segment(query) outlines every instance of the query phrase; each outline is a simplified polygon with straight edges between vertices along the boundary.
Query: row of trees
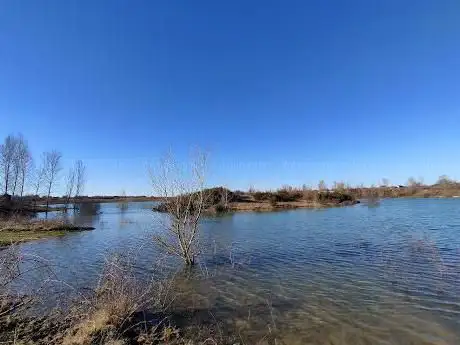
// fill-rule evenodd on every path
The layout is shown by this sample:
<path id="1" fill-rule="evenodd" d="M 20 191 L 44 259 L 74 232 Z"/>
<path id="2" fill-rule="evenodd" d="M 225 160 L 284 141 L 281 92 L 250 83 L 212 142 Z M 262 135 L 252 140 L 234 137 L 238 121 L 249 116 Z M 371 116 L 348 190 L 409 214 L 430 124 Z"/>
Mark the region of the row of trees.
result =
<path id="1" fill-rule="evenodd" d="M 4 142 L 0 147 L 0 173 L 4 194 L 10 194 L 14 195 L 18 194 L 21 196 L 23 195 L 26 181 L 28 175 L 32 164 L 32 158 L 27 143 L 21 134 L 16 137 L 16 136 L 10 135 L 5 138 Z"/>
<path id="2" fill-rule="evenodd" d="M 421 187 L 428 186 L 424 184 L 423 178 L 419 178 L 419 180 L 413 177 L 409 177 L 405 185 L 392 186 L 388 178 L 383 178 L 380 183 L 376 185 L 372 185 L 367 187 L 362 184 L 358 186 L 354 187 L 341 181 L 334 181 L 330 187 L 326 183 L 324 180 L 320 180 L 316 188 L 320 191 L 324 191 L 329 189 L 334 190 L 343 190 L 360 188 L 363 189 L 367 188 L 390 187 Z M 457 186 L 460 182 L 450 178 L 446 175 L 441 175 L 433 186 Z M 308 189 L 312 189 L 307 186 L 303 184 L 302 188 L 303 190 Z M 294 188 L 289 186 L 283 186 L 282 189 L 289 188 Z"/>
<path id="3" fill-rule="evenodd" d="M 40 161 L 36 163 L 33 158 L 27 142 L 21 133 L 17 135 L 8 135 L 0 146 L 0 191 L 4 194 L 18 197 L 22 197 L 27 193 L 36 196 L 45 195 L 47 208 L 49 204 L 50 195 L 59 182 L 60 176 L 62 169 L 62 154 L 58 151 L 54 150 L 43 153 Z M 86 179 L 86 168 L 82 161 L 78 160 L 69 170 L 67 175 L 65 196 L 66 204 L 68 204 L 72 198 L 76 198 L 82 195 Z"/>

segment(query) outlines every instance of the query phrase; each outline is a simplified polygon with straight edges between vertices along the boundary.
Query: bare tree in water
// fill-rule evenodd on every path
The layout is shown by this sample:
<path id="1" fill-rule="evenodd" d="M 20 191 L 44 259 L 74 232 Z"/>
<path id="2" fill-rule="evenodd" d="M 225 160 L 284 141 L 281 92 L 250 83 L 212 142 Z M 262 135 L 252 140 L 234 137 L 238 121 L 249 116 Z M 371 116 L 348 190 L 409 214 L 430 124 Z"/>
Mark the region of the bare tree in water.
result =
<path id="1" fill-rule="evenodd" d="M 66 192 L 65 197 L 66 195 L 65 202 L 65 210 L 67 211 L 68 206 L 73 195 L 75 187 L 76 181 L 76 172 L 74 167 L 70 167 L 66 179 Z"/>
<path id="2" fill-rule="evenodd" d="M 75 199 L 76 199 L 81 196 L 84 190 L 85 185 L 86 181 L 86 167 L 82 161 L 83 160 L 78 160 L 75 165 Z"/>
<path id="3" fill-rule="evenodd" d="M 129 203 L 127 200 L 126 190 L 122 190 L 120 194 L 120 200 L 117 205 L 121 212 L 125 212 L 129 207 Z"/>
<path id="4" fill-rule="evenodd" d="M 36 167 L 33 171 L 32 176 L 33 174 L 32 181 L 32 185 L 34 196 L 34 204 L 35 208 L 37 206 L 37 202 L 36 198 L 40 197 L 40 193 L 44 180 L 44 176 L 45 172 L 44 167 L 44 159 L 40 164 L 40 166 Z"/>
<path id="5" fill-rule="evenodd" d="M 54 151 L 44 153 L 44 179 L 47 190 L 46 213 L 47 218 L 48 212 L 49 202 L 50 196 L 53 186 L 56 182 L 57 177 L 62 168 L 61 165 L 61 158 L 62 156 L 60 152 L 53 150 Z"/>
<path id="6" fill-rule="evenodd" d="M 156 171 L 151 171 L 151 178 L 155 196 L 161 197 L 165 210 L 169 216 L 168 223 L 166 224 L 164 233 L 155 237 L 156 243 L 169 253 L 181 257 L 187 266 L 193 265 L 199 252 L 198 238 L 200 229 L 199 223 L 205 204 L 205 175 L 207 156 L 202 153 L 198 153 L 194 158 L 189 168 L 185 169 L 181 168 L 171 154 L 162 159 Z"/>

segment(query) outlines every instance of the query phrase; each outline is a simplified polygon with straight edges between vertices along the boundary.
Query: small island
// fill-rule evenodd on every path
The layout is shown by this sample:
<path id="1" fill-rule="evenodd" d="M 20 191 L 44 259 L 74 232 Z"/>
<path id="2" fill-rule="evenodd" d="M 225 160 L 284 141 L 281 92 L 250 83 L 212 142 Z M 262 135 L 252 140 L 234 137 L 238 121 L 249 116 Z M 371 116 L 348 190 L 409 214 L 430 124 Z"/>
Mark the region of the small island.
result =
<path id="1" fill-rule="evenodd" d="M 243 212 L 248 211 L 263 212 L 304 208 L 319 208 L 349 206 L 359 203 L 359 200 L 352 194 L 345 191 L 302 191 L 286 188 L 275 191 L 268 191 L 262 192 L 250 191 L 246 192 L 240 191 L 232 191 L 223 187 L 208 188 L 196 193 L 203 193 L 203 212 L 206 214 L 216 214 L 230 212 Z M 154 207 L 154 211 L 163 212 L 168 212 L 168 204 L 174 202 L 173 198 L 165 198 L 163 201 Z M 188 198 L 183 198 L 184 202 Z"/>

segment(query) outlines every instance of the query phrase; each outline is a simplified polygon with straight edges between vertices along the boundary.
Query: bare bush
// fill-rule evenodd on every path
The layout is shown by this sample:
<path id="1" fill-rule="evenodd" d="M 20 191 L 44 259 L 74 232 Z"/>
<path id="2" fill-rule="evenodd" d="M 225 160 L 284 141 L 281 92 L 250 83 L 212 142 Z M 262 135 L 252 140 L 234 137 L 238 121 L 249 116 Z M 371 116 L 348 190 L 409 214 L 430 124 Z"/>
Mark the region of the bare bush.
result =
<path id="1" fill-rule="evenodd" d="M 169 222 L 164 226 L 165 233 L 155 236 L 155 240 L 157 244 L 169 253 L 181 257 L 186 265 L 193 265 L 199 252 L 198 243 L 199 227 L 199 223 L 206 201 L 205 184 L 206 154 L 198 153 L 190 166 L 190 169 L 182 169 L 171 154 L 165 157 L 160 163 L 156 171 L 151 171 L 151 180 L 155 194 L 161 198 L 164 205 L 169 216 Z"/>
<path id="2" fill-rule="evenodd" d="M 123 344 L 123 339 L 139 333 L 139 329 L 144 330 L 149 329 L 149 321 L 144 313 L 157 314 L 164 312 L 170 305 L 174 298 L 173 291 L 173 279 L 152 279 L 147 283 L 140 280 L 135 276 L 133 257 L 129 255 L 122 255 L 118 254 L 110 257 L 106 262 L 98 284 L 93 294 L 87 299 L 74 306 L 71 324 L 67 330 L 62 342 L 65 345 L 88 345 L 96 343 L 101 344 Z M 158 323 L 151 329 L 155 330 L 159 327 Z M 136 332 L 132 331 L 137 328 Z"/>

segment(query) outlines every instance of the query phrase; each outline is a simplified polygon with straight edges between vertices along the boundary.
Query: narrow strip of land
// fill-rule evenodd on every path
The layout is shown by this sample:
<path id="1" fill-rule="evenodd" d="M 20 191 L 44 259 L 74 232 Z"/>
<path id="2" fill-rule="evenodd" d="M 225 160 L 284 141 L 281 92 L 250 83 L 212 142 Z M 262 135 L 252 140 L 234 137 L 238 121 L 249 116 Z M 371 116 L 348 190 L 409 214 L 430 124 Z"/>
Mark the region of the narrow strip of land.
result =
<path id="1" fill-rule="evenodd" d="M 2 220 L 0 222 L 0 246 L 4 246 L 16 243 L 51 237 L 62 236 L 70 232 L 93 230 L 93 227 L 75 225 L 62 220 L 43 220 L 21 219 L 14 219 Z"/>

